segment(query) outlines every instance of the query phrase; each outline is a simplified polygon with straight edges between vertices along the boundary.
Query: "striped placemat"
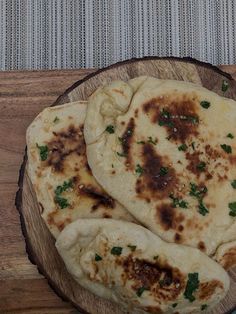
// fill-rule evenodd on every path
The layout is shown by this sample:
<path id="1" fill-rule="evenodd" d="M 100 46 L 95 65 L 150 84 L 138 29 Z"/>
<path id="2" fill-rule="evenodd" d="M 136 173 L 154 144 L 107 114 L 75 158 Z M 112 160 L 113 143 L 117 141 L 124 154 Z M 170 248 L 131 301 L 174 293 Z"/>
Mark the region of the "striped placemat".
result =
<path id="1" fill-rule="evenodd" d="M 154 55 L 161 56 L 189 56 L 215 64 L 231 64 L 236 63 L 236 0 L 230 0 L 80 0 L 0 0 L 0 70 L 21 69 L 53 69 L 103 67 L 115 62 L 133 57 L 150 56 Z"/>

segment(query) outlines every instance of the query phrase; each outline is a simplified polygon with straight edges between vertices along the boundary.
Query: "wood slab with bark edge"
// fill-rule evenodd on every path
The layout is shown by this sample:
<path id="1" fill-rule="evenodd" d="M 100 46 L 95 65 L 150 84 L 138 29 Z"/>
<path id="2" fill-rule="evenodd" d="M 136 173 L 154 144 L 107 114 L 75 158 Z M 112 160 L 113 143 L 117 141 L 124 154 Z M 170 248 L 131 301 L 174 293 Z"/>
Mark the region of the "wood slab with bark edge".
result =
<path id="1" fill-rule="evenodd" d="M 119 306 L 105 300 L 100 299 L 82 288 L 70 277 L 56 251 L 54 245 L 54 241 L 46 227 L 42 221 L 32 187 L 29 179 L 27 175 L 26 164 L 26 156 L 21 170 L 19 184 L 20 189 L 17 194 L 16 203 L 20 213 L 23 230 L 26 240 L 28 253 L 48 280 L 57 293 L 67 299 L 79 309 L 86 312 L 93 313 L 121 313 Z M 165 79 L 173 79 L 189 81 L 199 84 L 222 95 L 221 88 L 223 79 L 228 81 L 230 86 L 225 96 L 236 100 L 236 82 L 232 80 L 231 76 L 208 64 L 204 64 L 192 59 L 162 58 L 145 58 L 143 59 L 136 59 L 116 64 L 107 68 L 90 75 L 81 81 L 77 82 L 62 95 L 54 104 L 62 104 L 79 100 L 86 100 L 89 95 L 100 85 L 116 79 L 121 79 L 126 80 L 141 75 L 149 75 Z M 231 311 L 236 306 L 236 268 L 230 269 L 231 283 L 231 288 L 226 298 L 212 313 L 226 313 Z"/>

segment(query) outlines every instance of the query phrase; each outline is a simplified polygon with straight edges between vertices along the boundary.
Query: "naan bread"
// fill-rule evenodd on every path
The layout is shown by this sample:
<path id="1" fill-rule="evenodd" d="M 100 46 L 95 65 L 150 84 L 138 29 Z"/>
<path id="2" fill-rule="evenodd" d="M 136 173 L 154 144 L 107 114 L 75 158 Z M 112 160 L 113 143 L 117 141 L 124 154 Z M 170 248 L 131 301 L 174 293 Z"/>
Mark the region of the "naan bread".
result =
<path id="1" fill-rule="evenodd" d="M 69 223 L 79 218 L 109 218 L 122 219 L 130 221 L 134 219 L 124 208 L 106 193 L 104 191 L 95 180 L 87 163 L 83 133 L 83 126 L 86 110 L 87 102 L 77 102 L 73 103 L 47 108 L 38 115 L 29 127 L 27 131 L 28 172 L 34 187 L 38 201 L 42 211 L 42 216 L 53 235 L 57 237 L 60 231 Z"/>
<path id="2" fill-rule="evenodd" d="M 68 270 L 78 283 L 100 297 L 106 298 L 117 303 L 130 313 L 199 313 L 204 309 L 209 309 L 217 304 L 225 295 L 229 287 L 229 277 L 223 268 L 198 249 L 165 242 L 144 227 L 132 223 L 110 219 L 81 219 L 67 226 L 61 233 L 56 242 L 57 250 L 63 259 Z"/>
<path id="3" fill-rule="evenodd" d="M 197 247 L 210 256 L 215 252 L 219 245 L 236 239 L 236 180 L 236 148 L 236 133 L 235 129 L 236 115 L 236 102 L 222 97 L 200 86 L 185 82 L 158 79 L 150 77 L 142 77 L 131 80 L 127 83 L 120 81 L 113 82 L 109 85 L 100 88 L 91 95 L 89 101 L 84 133 L 87 146 L 87 157 L 94 176 L 107 192 L 121 203 L 140 221 L 152 231 L 167 241 L 185 244 L 193 247 Z M 112 126 L 115 131 L 111 134 L 105 130 Z"/>
<path id="4" fill-rule="evenodd" d="M 232 266 L 236 264 L 236 241 L 231 241 L 233 242 L 229 242 L 220 246 L 215 255 L 214 258 L 215 259 L 225 268 L 223 269 L 229 270 Z"/>

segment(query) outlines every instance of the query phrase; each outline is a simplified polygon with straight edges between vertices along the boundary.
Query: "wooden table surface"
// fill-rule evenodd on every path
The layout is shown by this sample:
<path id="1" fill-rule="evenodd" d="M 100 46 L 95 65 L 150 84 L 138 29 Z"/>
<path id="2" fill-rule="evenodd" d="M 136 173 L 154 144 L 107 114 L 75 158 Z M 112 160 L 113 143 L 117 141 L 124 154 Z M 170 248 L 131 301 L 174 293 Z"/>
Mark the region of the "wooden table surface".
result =
<path id="1" fill-rule="evenodd" d="M 78 313 L 70 304 L 61 300 L 54 292 L 47 283 L 43 276 L 38 273 L 37 267 L 30 262 L 25 251 L 25 244 L 20 225 L 19 214 L 15 207 L 15 194 L 18 187 L 17 185 L 19 170 L 23 157 L 25 146 L 25 132 L 27 127 L 33 119 L 44 107 L 49 106 L 74 82 L 93 72 L 93 69 L 81 69 L 79 70 L 39 71 L 7 72 L 0 72 L 0 189 L 0 313 L 49 314 L 53 313 L 57 314 Z M 221 69 L 230 73 L 236 78 L 236 65 L 231 66 L 220 66 Z"/>

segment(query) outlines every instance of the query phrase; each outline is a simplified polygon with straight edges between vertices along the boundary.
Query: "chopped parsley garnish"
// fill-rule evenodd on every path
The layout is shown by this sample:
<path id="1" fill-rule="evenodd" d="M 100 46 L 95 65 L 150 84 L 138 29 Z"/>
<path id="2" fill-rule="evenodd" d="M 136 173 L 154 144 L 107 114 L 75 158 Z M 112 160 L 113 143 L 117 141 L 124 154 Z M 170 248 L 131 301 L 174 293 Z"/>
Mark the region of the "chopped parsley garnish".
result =
<path id="1" fill-rule="evenodd" d="M 176 303 L 172 304 L 172 307 L 175 308 L 178 304 L 179 303 Z"/>
<path id="2" fill-rule="evenodd" d="M 198 207 L 199 210 L 198 211 L 201 215 L 205 216 L 209 211 L 206 207 L 203 202 L 203 198 L 204 196 L 207 192 L 207 188 L 205 186 L 201 187 L 197 187 L 197 185 L 193 183 L 190 183 L 190 190 L 189 195 L 195 197 L 198 201 L 199 204 Z"/>
<path id="3" fill-rule="evenodd" d="M 47 146 L 45 145 L 46 146 L 41 146 L 37 144 L 36 145 L 39 150 L 39 154 L 40 154 L 41 161 L 45 161 L 47 159 L 49 151 Z"/>
<path id="4" fill-rule="evenodd" d="M 203 198 L 204 194 L 206 194 L 207 190 L 206 186 L 200 187 L 201 188 L 197 187 L 197 185 L 193 183 L 190 183 L 190 191 L 189 195 L 192 196 L 193 196 L 200 200 Z"/>
<path id="5" fill-rule="evenodd" d="M 55 197 L 54 199 L 55 203 L 59 205 L 61 209 L 63 209 L 69 206 L 68 200 L 61 196 L 61 195 L 63 192 L 68 190 L 68 189 L 73 187 L 73 182 L 70 178 L 70 180 L 64 182 L 62 186 L 57 186 L 54 192 L 55 192 Z"/>
<path id="6" fill-rule="evenodd" d="M 114 127 L 113 125 L 108 125 L 105 130 L 107 132 L 111 134 L 113 134 L 115 132 Z"/>
<path id="7" fill-rule="evenodd" d="M 221 146 L 221 147 L 226 153 L 231 154 L 232 153 L 232 149 L 230 145 L 223 144 L 219 146 Z"/>
<path id="8" fill-rule="evenodd" d="M 111 254 L 119 256 L 120 254 L 121 256 L 122 251 L 122 247 L 113 247 L 110 252 Z"/>
<path id="9" fill-rule="evenodd" d="M 114 164 L 110 165 L 113 167 L 111 168 L 114 168 Z"/>
<path id="10" fill-rule="evenodd" d="M 178 146 L 178 150 L 181 151 L 186 151 L 187 149 L 187 145 L 185 144 L 181 144 L 183 145 Z"/>
<path id="11" fill-rule="evenodd" d="M 201 307 L 201 311 L 203 311 L 209 306 L 207 304 L 203 304 Z"/>
<path id="12" fill-rule="evenodd" d="M 165 138 L 169 141 L 171 139 L 172 135 L 169 135 L 169 136 Z"/>
<path id="13" fill-rule="evenodd" d="M 170 119 L 171 117 L 171 115 L 167 110 L 163 109 L 162 110 L 161 115 L 163 118 Z"/>
<path id="14" fill-rule="evenodd" d="M 53 121 L 55 123 L 59 122 L 61 120 L 56 116 Z"/>
<path id="15" fill-rule="evenodd" d="M 195 300 L 195 296 L 194 298 L 193 293 L 197 290 L 199 286 L 198 273 L 189 273 L 188 275 L 188 279 L 186 287 L 184 293 L 184 297 L 190 301 L 191 302 L 193 302 Z"/>
<path id="16" fill-rule="evenodd" d="M 68 200 L 58 195 L 56 195 L 54 199 L 55 203 L 56 203 L 61 207 L 59 208 L 63 209 L 69 206 Z"/>
<path id="17" fill-rule="evenodd" d="M 232 133 L 228 133 L 227 136 L 227 138 L 233 139 L 234 137 L 234 135 Z"/>
<path id="18" fill-rule="evenodd" d="M 199 122 L 199 118 L 195 116 L 188 116 L 188 120 L 194 124 L 200 123 Z"/>
<path id="19" fill-rule="evenodd" d="M 137 164 L 135 170 L 136 174 L 140 175 L 139 176 L 143 174 L 144 170 L 139 164 Z"/>
<path id="20" fill-rule="evenodd" d="M 135 245 L 127 245 L 130 249 L 131 251 L 135 251 L 137 246 Z"/>
<path id="21" fill-rule="evenodd" d="M 229 215 L 233 217 L 236 217 L 236 202 L 232 202 L 228 204 L 228 206 L 230 210 Z"/>
<path id="22" fill-rule="evenodd" d="M 148 139 L 148 143 L 150 143 L 154 145 L 158 144 L 157 143 L 157 139 L 153 140 L 152 137 L 149 136 Z"/>
<path id="23" fill-rule="evenodd" d="M 209 213 L 209 210 L 204 206 L 206 205 L 204 205 L 202 200 L 200 200 L 198 208 L 199 209 L 199 213 L 204 216 L 208 213 Z"/>
<path id="24" fill-rule="evenodd" d="M 221 88 L 223 92 L 226 92 L 227 91 L 229 87 L 229 83 L 227 81 L 223 80 L 222 83 L 222 88 Z"/>
<path id="25" fill-rule="evenodd" d="M 236 180 L 234 180 L 231 182 L 231 186 L 235 189 L 236 189 Z"/>
<path id="26" fill-rule="evenodd" d="M 168 172 L 170 170 L 166 167 L 161 167 L 159 173 L 161 176 L 165 176 Z"/>
<path id="27" fill-rule="evenodd" d="M 174 126 L 172 121 L 169 121 L 159 120 L 158 124 L 159 122 L 159 126 L 164 126 L 173 127 Z"/>
<path id="28" fill-rule="evenodd" d="M 152 258 L 155 260 L 157 260 L 159 257 L 159 255 L 157 255 Z"/>
<path id="29" fill-rule="evenodd" d="M 63 192 L 73 187 L 73 182 L 71 178 L 70 180 L 66 181 L 64 181 L 62 186 L 57 186 L 55 190 L 55 194 L 58 195 L 59 195 Z"/>
<path id="30" fill-rule="evenodd" d="M 206 163 L 202 161 L 200 162 L 198 163 L 200 164 L 197 164 L 196 168 L 201 171 L 204 171 L 206 166 Z"/>
<path id="31" fill-rule="evenodd" d="M 149 290 L 149 289 L 143 286 L 139 288 L 136 292 L 137 296 L 140 297 L 141 297 L 141 296 L 145 290 Z"/>
<path id="32" fill-rule="evenodd" d="M 137 141 L 137 144 L 145 144 L 145 141 Z"/>
<path id="33" fill-rule="evenodd" d="M 117 152 L 117 155 L 121 157 L 125 157 L 128 156 L 124 153 Z"/>
<path id="34" fill-rule="evenodd" d="M 210 102 L 208 101 L 201 101 L 200 104 L 204 109 L 208 109 L 210 106 Z"/>
<path id="35" fill-rule="evenodd" d="M 175 197 L 171 194 L 169 197 L 171 198 L 173 202 L 172 205 L 174 208 L 179 207 L 184 208 L 188 208 L 188 202 Z"/>
<path id="36" fill-rule="evenodd" d="M 195 149 L 195 142 L 192 142 L 191 145 L 193 149 L 194 151 Z"/>
<path id="37" fill-rule="evenodd" d="M 158 124 L 161 126 L 165 126 L 172 127 L 174 126 L 172 121 L 168 121 L 171 119 L 171 115 L 167 110 L 163 109 L 162 110 L 161 115 L 161 119 L 159 119 Z M 168 120 L 163 120 L 163 119 L 167 119 Z"/>
<path id="38" fill-rule="evenodd" d="M 95 254 L 95 261 L 101 261 L 102 259 L 102 257 L 97 254 Z"/>

